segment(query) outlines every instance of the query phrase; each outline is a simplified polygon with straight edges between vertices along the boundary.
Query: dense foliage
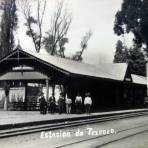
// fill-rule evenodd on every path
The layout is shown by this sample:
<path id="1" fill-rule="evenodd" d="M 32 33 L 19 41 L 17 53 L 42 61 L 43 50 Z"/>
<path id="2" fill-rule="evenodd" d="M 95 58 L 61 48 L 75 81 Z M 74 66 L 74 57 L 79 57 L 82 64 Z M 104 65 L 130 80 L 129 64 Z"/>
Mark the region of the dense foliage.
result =
<path id="1" fill-rule="evenodd" d="M 126 55 L 126 61 L 125 58 L 125 50 L 121 50 L 122 46 L 117 43 L 118 44 L 118 48 L 116 48 L 116 50 L 114 58 L 114 62 L 125 62 L 129 63 L 131 70 L 133 73 L 142 75 L 146 75 L 145 72 L 145 65 L 148 54 L 148 1 L 146 0 L 123 0 L 122 7 L 121 5 L 121 10 L 116 13 L 115 18 L 114 31 L 118 36 L 127 34 L 132 33 L 134 37 L 133 38 L 133 47 L 129 48 L 129 50 L 126 46 Z M 146 48 L 143 47 L 145 46 Z"/>
<path id="2" fill-rule="evenodd" d="M 128 53 L 126 48 L 124 46 L 121 40 L 118 40 L 117 42 L 115 55 L 114 56 L 114 63 L 123 63 L 127 62 L 127 57 Z"/>

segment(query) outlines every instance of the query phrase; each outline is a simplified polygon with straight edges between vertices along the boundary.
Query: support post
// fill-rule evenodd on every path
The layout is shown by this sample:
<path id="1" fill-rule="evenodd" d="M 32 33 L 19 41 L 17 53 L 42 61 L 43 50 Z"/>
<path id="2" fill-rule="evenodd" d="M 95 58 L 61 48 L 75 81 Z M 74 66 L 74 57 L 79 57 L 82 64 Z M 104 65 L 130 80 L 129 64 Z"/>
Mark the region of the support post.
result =
<path id="1" fill-rule="evenodd" d="M 27 84 L 26 81 L 24 87 L 25 85 L 25 95 L 24 106 L 24 110 L 27 111 L 28 107 L 26 106 L 28 106 L 27 93 Z"/>
<path id="2" fill-rule="evenodd" d="M 7 96 L 5 95 L 4 108 L 5 111 L 8 111 L 8 104 L 9 96 Z"/>
<path id="3" fill-rule="evenodd" d="M 46 100 L 48 100 L 49 96 L 49 81 L 50 80 L 46 79 Z"/>
<path id="4" fill-rule="evenodd" d="M 116 86 L 116 91 L 115 89 L 116 93 L 116 97 L 115 95 L 116 99 L 116 107 L 119 108 L 120 108 L 120 101 L 119 90 L 119 86 Z"/>
<path id="5" fill-rule="evenodd" d="M 10 83 L 5 81 L 4 84 L 5 97 L 4 104 L 4 110 L 7 111 L 8 109 L 9 95 L 10 87 Z"/>

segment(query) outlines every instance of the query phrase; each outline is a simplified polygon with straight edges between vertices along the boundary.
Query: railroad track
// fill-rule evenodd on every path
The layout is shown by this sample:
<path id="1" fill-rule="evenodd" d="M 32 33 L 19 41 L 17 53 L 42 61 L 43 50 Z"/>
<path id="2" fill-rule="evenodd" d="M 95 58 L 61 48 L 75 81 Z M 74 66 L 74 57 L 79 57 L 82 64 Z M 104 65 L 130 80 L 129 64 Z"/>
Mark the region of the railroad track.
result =
<path id="1" fill-rule="evenodd" d="M 120 115 L 114 115 L 107 117 L 101 117 L 92 119 L 88 119 L 76 121 L 71 121 L 59 123 L 53 124 L 40 125 L 32 126 L 27 127 L 19 128 L 4 130 L 0 130 L 0 138 L 4 138 L 9 137 L 21 135 L 35 133 L 43 131 L 46 131 L 66 128 L 68 127 L 72 127 L 79 126 L 87 124 L 92 124 L 101 122 L 105 122 L 109 121 L 122 119 L 125 118 L 132 118 L 132 117 L 148 115 L 148 112 L 138 112 L 134 113 L 128 113 Z"/>
<path id="2" fill-rule="evenodd" d="M 148 132 L 148 125 L 143 125 L 145 126 L 141 126 L 133 128 L 134 129 L 136 129 L 137 131 L 138 128 L 147 127 L 146 131 L 145 128 L 141 131 L 137 132 L 124 136 L 123 137 L 112 140 L 100 145 L 95 147 L 95 148 L 99 148 L 110 144 L 124 139 L 137 135 L 147 132 Z M 124 131 L 119 131 L 119 133 L 123 132 L 126 130 L 122 130 Z M 132 129 L 128 129 L 128 130 L 125 131 L 131 131 L 130 130 Z"/>
<path id="3" fill-rule="evenodd" d="M 111 139 L 104 141 L 106 142 L 101 143 L 94 147 L 95 148 L 99 148 L 103 147 L 112 143 L 114 143 L 127 138 L 143 133 L 148 132 L 148 124 L 142 124 L 144 125 L 136 126 L 131 128 L 127 128 L 122 130 L 117 131 L 117 134 L 115 138 L 109 138 Z M 102 141 L 100 140 L 106 136 L 114 136 L 112 135 L 102 135 L 100 136 L 96 136 L 91 138 L 87 138 L 82 140 L 77 140 L 77 141 L 65 144 L 54 147 L 55 148 L 64 148 L 69 147 L 67 148 L 79 147 L 80 142 L 81 143 L 88 142 L 94 140 Z M 128 134 L 122 136 L 118 136 L 120 133 L 120 135 L 124 133 L 128 133 Z M 129 132 L 131 131 L 134 131 L 130 133 Z M 138 128 L 139 130 L 137 133 Z"/>

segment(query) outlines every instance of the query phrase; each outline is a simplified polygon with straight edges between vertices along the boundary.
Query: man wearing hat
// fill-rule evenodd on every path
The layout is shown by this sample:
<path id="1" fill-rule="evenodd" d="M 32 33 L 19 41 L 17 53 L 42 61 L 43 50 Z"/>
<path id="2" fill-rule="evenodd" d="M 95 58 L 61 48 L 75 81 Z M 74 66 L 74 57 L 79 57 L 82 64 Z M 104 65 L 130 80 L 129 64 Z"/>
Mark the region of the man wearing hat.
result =
<path id="1" fill-rule="evenodd" d="M 90 109 L 92 105 L 92 100 L 90 94 L 91 93 L 86 93 L 85 95 L 84 104 L 86 113 L 90 113 Z"/>
<path id="2" fill-rule="evenodd" d="M 44 96 L 44 93 L 42 92 L 39 98 L 40 106 L 40 114 L 46 114 L 47 112 L 47 103 Z"/>

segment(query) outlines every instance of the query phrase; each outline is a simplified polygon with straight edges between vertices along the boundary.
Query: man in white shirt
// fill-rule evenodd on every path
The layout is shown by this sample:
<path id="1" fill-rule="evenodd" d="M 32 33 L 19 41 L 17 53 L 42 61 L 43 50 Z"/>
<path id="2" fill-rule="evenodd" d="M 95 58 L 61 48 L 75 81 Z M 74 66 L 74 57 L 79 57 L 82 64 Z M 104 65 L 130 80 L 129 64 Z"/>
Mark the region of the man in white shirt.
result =
<path id="1" fill-rule="evenodd" d="M 71 113 L 71 107 L 72 101 L 68 96 L 66 99 L 66 113 L 69 114 Z"/>
<path id="2" fill-rule="evenodd" d="M 90 109 L 92 105 L 92 100 L 90 94 L 91 93 L 86 93 L 85 95 L 84 104 L 86 112 L 86 113 L 90 113 Z"/>

